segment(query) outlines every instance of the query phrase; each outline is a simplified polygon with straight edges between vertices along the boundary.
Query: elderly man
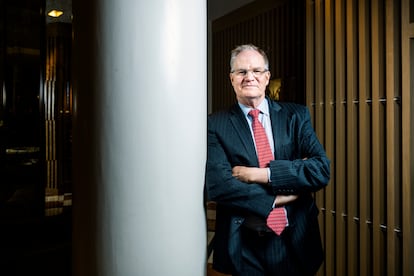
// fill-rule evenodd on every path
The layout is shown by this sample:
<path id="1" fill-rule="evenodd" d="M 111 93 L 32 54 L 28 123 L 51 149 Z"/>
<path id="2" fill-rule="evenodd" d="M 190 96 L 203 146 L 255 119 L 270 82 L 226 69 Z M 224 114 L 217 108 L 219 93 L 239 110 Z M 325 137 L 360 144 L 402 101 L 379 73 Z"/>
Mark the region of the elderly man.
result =
<path id="1" fill-rule="evenodd" d="M 328 185 L 330 174 L 330 162 L 312 127 L 308 110 L 305 106 L 291 103 L 282 103 L 276 102 L 265 96 L 266 87 L 269 83 L 270 76 L 268 59 L 264 51 L 253 45 L 240 45 L 232 51 L 230 61 L 230 79 L 238 102 L 228 110 L 210 115 L 208 119 L 208 150 L 206 170 L 206 186 L 209 199 L 217 203 L 216 220 L 216 232 L 213 265 L 215 270 L 237 276 L 271 275 L 292 276 L 314 275 L 323 261 L 323 253 L 317 217 L 318 210 L 312 194 Z"/>

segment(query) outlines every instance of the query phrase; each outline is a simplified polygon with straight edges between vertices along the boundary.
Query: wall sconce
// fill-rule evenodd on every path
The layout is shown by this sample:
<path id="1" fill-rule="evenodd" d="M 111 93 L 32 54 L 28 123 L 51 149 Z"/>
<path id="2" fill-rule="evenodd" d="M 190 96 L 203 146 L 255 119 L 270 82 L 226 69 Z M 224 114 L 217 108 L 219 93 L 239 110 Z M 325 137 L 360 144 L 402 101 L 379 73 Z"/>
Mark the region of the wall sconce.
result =
<path id="1" fill-rule="evenodd" d="M 72 0 L 45 0 L 45 10 L 47 14 L 46 19 L 45 17 L 46 23 L 46 24 L 53 23 L 61 22 L 66 23 L 72 23 Z"/>
<path id="2" fill-rule="evenodd" d="M 56 10 L 54 9 L 50 11 L 47 14 L 48 16 L 56 18 L 61 16 L 63 13 L 64 12 L 60 10 Z"/>

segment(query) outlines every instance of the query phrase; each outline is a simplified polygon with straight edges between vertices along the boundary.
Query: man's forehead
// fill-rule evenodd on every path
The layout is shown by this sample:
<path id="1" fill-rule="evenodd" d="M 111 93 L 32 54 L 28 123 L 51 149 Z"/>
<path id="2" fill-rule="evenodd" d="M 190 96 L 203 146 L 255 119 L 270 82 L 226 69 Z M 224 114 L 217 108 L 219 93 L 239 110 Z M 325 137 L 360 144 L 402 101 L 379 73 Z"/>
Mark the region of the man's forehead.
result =
<path id="1" fill-rule="evenodd" d="M 256 51 L 250 50 L 245 50 L 240 53 L 237 56 L 235 60 L 236 65 L 237 64 L 246 63 L 250 65 L 259 66 L 263 66 L 264 64 L 264 59 L 262 55 Z"/>

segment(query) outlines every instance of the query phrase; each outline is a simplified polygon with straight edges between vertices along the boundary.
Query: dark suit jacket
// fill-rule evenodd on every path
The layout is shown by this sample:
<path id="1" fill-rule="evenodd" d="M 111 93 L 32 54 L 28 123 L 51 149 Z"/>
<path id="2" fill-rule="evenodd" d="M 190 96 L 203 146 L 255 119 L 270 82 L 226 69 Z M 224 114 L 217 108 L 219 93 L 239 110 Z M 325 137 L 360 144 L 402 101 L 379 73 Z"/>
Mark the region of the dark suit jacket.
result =
<path id="1" fill-rule="evenodd" d="M 248 211 L 263 218 L 267 217 L 271 210 L 276 194 L 298 194 L 300 198 L 286 206 L 289 222 L 289 244 L 296 253 L 300 263 L 295 263 L 311 274 L 317 271 L 323 260 L 323 254 L 317 216 L 319 211 L 311 194 L 323 188 L 328 184 L 330 173 L 330 163 L 322 146 L 317 138 L 311 123 L 308 109 L 304 106 L 291 103 L 281 103 L 268 100 L 271 122 L 275 145 L 275 160 L 270 162 L 271 178 L 271 185 L 267 186 L 256 184 L 246 184 L 232 177 L 232 167 L 238 165 L 258 167 L 258 163 L 253 140 L 248 124 L 238 104 L 234 105 L 230 110 L 213 114 L 208 117 L 208 148 L 206 170 L 206 186 L 209 200 L 217 202 L 215 243 L 214 254 L 214 268 L 219 271 L 229 273 L 233 265 L 241 262 L 240 228 Z"/>

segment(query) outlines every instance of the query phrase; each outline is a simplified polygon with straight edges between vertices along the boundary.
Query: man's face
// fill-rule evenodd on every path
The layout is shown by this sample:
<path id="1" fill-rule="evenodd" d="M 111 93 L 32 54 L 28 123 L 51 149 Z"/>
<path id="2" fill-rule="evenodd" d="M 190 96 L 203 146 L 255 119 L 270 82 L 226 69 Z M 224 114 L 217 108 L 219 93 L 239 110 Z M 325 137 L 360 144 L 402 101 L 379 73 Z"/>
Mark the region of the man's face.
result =
<path id="1" fill-rule="evenodd" d="M 262 100 L 265 96 L 265 91 L 270 79 L 270 72 L 265 69 L 265 62 L 262 56 L 257 52 L 253 50 L 245 50 L 236 57 L 233 64 L 232 73 L 230 73 L 230 79 L 238 100 L 241 103 L 249 106 L 252 101 Z"/>

